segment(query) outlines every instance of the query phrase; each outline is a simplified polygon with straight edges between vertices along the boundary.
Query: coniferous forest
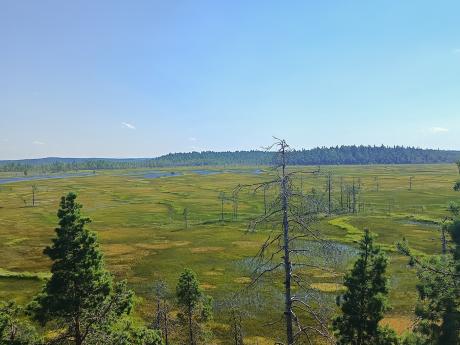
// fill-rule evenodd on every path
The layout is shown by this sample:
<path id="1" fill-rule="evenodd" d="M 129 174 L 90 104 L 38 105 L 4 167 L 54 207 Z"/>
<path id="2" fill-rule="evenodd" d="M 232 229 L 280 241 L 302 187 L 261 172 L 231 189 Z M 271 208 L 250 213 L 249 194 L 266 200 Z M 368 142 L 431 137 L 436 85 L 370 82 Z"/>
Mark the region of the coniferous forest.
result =
<path id="1" fill-rule="evenodd" d="M 31 159 L 12 161 L 0 161 L 0 171 L 7 172 L 40 172 L 45 173 L 78 170 L 90 170 L 113 169 L 169 167 L 182 166 L 226 166 L 230 165 L 265 166 L 273 164 L 275 155 L 271 152 L 254 150 L 252 151 L 220 152 L 209 151 L 182 153 L 173 153 L 155 158 L 120 159 L 78 158 L 57 158 Z M 326 148 L 324 147 L 307 150 L 294 150 L 289 153 L 287 160 L 289 165 L 355 165 L 378 164 L 425 164 L 452 163 L 460 160 L 460 151 L 439 150 L 397 146 L 393 147 L 381 146 L 338 146 Z"/>

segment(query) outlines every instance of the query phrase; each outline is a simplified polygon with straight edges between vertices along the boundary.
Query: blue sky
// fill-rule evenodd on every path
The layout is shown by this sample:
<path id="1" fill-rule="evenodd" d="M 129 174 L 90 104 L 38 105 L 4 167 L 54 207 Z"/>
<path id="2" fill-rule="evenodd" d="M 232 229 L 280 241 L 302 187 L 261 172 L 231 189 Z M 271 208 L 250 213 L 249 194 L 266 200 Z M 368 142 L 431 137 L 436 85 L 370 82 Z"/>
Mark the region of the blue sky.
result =
<path id="1" fill-rule="evenodd" d="M 285 138 L 296 148 L 348 144 L 407 145 L 424 147 L 460 149 L 460 1 L 190 1 L 26 1 L 0 0 L 0 159 L 52 156 L 97 157 L 143 157 L 178 151 L 254 149 L 270 144 L 272 135 Z"/>

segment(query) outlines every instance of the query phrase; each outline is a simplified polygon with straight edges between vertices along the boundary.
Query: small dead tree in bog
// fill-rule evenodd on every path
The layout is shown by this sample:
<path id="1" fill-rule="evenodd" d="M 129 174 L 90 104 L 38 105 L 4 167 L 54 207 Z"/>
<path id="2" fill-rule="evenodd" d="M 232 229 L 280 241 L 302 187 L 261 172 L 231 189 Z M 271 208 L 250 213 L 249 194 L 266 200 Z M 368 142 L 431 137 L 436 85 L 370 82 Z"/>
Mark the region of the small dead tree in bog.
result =
<path id="1" fill-rule="evenodd" d="M 459 175 L 460 173 L 460 161 L 457 161 L 456 164 L 458 169 Z"/>
<path id="2" fill-rule="evenodd" d="M 153 294 L 156 304 L 156 308 L 153 322 L 152 327 L 154 329 L 161 330 L 165 345 L 169 345 L 170 332 L 172 324 L 172 320 L 171 320 L 169 315 L 172 310 L 172 308 L 168 300 L 171 298 L 171 294 L 169 290 L 168 286 L 166 282 L 160 280 L 160 281 L 154 283 L 153 288 Z"/>
<path id="3" fill-rule="evenodd" d="M 36 198 L 36 194 L 38 190 L 38 189 L 37 185 L 33 184 L 35 185 L 32 185 L 32 204 L 33 208 L 35 206 Z"/>
<path id="4" fill-rule="evenodd" d="M 268 204 L 266 213 L 249 224 L 249 231 L 255 231 L 260 224 L 269 223 L 273 224 L 273 229 L 253 260 L 254 264 L 253 279 L 249 287 L 253 287 L 262 281 L 265 276 L 271 273 L 282 272 L 284 288 L 284 316 L 286 341 L 277 344 L 293 345 L 303 338 L 311 345 L 314 337 L 320 336 L 327 340 L 331 340 L 327 324 L 328 318 L 325 313 L 318 311 L 317 306 L 324 308 L 322 304 L 312 300 L 312 290 L 309 283 L 303 276 L 308 268 L 326 270 L 326 267 L 317 265 L 313 259 L 311 249 L 307 246 L 313 241 L 320 246 L 327 246 L 327 241 L 323 240 L 320 233 L 312 228 L 313 223 L 320 217 L 327 213 L 327 204 L 323 202 L 324 207 L 320 210 L 309 194 L 305 194 L 294 185 L 294 176 L 302 174 L 314 176 L 318 171 L 306 171 L 287 172 L 287 158 L 289 147 L 285 140 L 278 139 L 270 148 L 276 147 L 279 161 L 275 168 L 278 173 L 277 177 L 270 181 L 254 184 L 237 186 L 236 192 L 246 189 L 251 189 L 256 193 L 268 187 L 274 190 L 274 199 Z"/>
<path id="5" fill-rule="evenodd" d="M 264 185 L 263 190 L 264 209 L 264 213 L 266 216 L 267 212 L 267 199 L 266 194 L 269 187 L 269 185 Z M 301 185 L 302 187 L 303 178 L 301 181 Z"/>
<path id="6" fill-rule="evenodd" d="M 189 227 L 189 211 L 188 207 L 185 207 L 183 211 L 184 225 L 185 230 L 187 230 Z"/>
<path id="7" fill-rule="evenodd" d="M 233 193 L 232 197 L 233 215 L 233 220 L 236 221 L 238 220 L 238 212 L 239 200 L 238 195 L 237 193 Z"/>
<path id="8" fill-rule="evenodd" d="M 219 195 L 218 199 L 220 200 L 221 204 L 221 208 L 220 221 L 224 222 L 224 204 L 227 199 L 226 196 L 225 192 L 220 192 Z"/>
<path id="9" fill-rule="evenodd" d="M 332 213 L 332 200 L 331 196 L 332 192 L 332 173 L 329 171 L 327 174 L 326 190 L 328 195 L 328 215 L 331 215 Z"/>
<path id="10" fill-rule="evenodd" d="M 351 188 L 352 196 L 352 213 L 355 214 L 356 212 L 356 200 L 358 191 L 356 187 L 355 180 L 354 176 L 353 178 L 352 189 Z"/>

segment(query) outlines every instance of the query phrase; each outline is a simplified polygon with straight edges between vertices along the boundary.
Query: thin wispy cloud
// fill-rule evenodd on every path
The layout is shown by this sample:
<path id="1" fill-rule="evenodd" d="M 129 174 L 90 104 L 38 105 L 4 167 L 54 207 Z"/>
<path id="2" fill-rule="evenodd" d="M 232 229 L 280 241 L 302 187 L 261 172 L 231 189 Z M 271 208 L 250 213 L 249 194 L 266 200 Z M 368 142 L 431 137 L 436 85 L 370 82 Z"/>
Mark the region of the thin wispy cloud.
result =
<path id="1" fill-rule="evenodd" d="M 136 128 L 135 126 L 131 124 L 126 122 L 122 122 L 121 124 L 125 127 L 129 129 L 135 130 Z"/>
<path id="2" fill-rule="evenodd" d="M 45 145 L 45 143 L 41 141 L 36 140 L 32 142 L 32 144 L 37 145 Z"/>
<path id="3" fill-rule="evenodd" d="M 449 129 L 442 127 L 432 127 L 429 129 L 431 133 L 436 133 L 434 134 L 440 133 L 444 133 L 449 131 Z"/>
<path id="4" fill-rule="evenodd" d="M 189 137 L 189 141 L 196 142 L 197 140 L 197 138 L 195 137 Z"/>

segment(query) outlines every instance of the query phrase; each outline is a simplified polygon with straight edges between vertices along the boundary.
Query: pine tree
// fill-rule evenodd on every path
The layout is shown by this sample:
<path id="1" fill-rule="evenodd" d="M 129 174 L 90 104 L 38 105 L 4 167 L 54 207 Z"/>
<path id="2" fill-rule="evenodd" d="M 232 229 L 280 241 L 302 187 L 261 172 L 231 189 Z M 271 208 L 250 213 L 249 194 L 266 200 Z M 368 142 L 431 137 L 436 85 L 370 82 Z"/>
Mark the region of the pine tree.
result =
<path id="1" fill-rule="evenodd" d="M 360 254 L 352 269 L 345 277 L 344 284 L 347 290 L 338 300 L 343 314 L 336 318 L 333 324 L 337 339 L 337 344 L 342 345 L 364 345 L 397 344 L 398 340 L 394 332 L 389 329 L 379 326 L 379 322 L 383 319 L 384 313 L 388 310 L 387 299 L 388 290 L 387 281 L 385 274 L 388 262 L 386 257 L 379 247 L 375 246 L 373 238 L 369 231 L 366 228 L 364 236 L 359 244 Z"/>
<path id="2" fill-rule="evenodd" d="M 85 227 L 91 219 L 82 217 L 80 213 L 81 205 L 76 202 L 76 194 L 70 193 L 62 198 L 58 212 L 59 226 L 55 229 L 56 233 L 52 246 L 45 248 L 44 253 L 52 260 L 51 277 L 44 287 L 42 293 L 37 296 L 31 306 L 35 318 L 43 324 L 53 321 L 52 325 L 56 327 L 59 339 L 69 341 L 77 345 L 98 343 L 94 340 L 102 334 L 110 333 L 112 325 L 122 316 L 130 312 L 132 305 L 133 292 L 127 289 L 125 282 L 113 283 L 111 275 L 104 267 L 103 258 L 98 246 L 96 235 Z"/>
<path id="3" fill-rule="evenodd" d="M 185 269 L 181 275 L 180 275 L 178 283 L 176 287 L 176 294 L 179 306 L 183 309 L 186 318 L 182 318 L 180 314 L 180 318 L 186 319 L 188 330 L 188 341 L 189 345 L 197 345 L 197 329 L 200 323 L 208 321 L 212 316 L 212 312 L 211 308 L 212 300 L 211 298 L 203 294 L 202 290 L 200 289 L 198 280 L 195 273 L 189 269 Z"/>

